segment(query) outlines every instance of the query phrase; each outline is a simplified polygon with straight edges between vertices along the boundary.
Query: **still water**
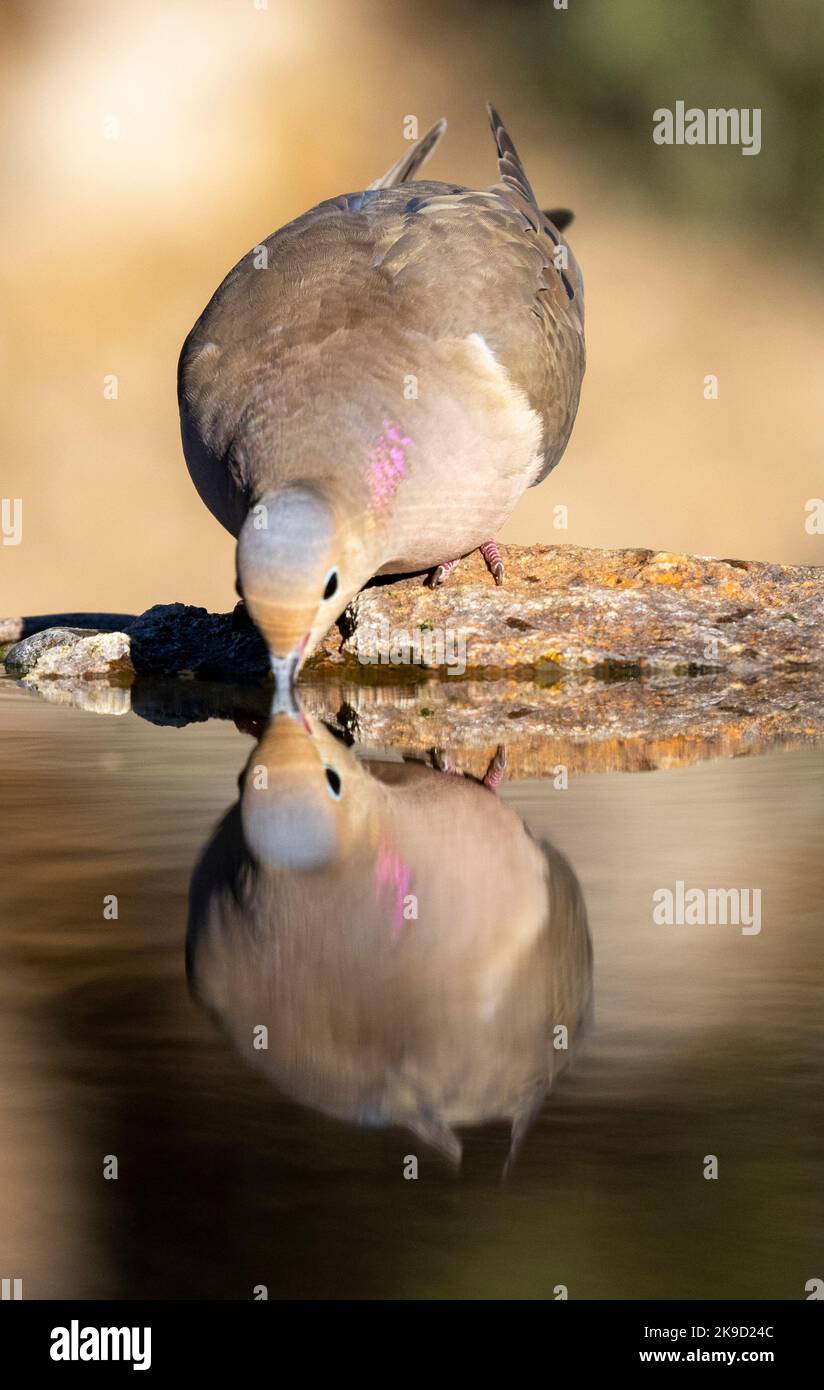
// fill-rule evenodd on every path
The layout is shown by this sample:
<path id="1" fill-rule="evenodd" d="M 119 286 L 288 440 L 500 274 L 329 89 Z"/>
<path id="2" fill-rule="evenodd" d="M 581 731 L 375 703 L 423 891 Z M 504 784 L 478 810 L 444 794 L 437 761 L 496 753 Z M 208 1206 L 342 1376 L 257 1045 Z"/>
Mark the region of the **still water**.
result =
<path id="1" fill-rule="evenodd" d="M 824 1277 L 822 1079 L 824 748 L 812 748 L 661 771 L 572 777 L 566 790 L 542 780 L 487 786 L 472 778 L 347 747 L 310 716 L 243 733 L 223 719 L 173 728 L 46 703 L 0 680 L 2 810 L 0 965 L 0 1274 L 22 1279 L 25 1298 L 250 1299 L 264 1285 L 270 1298 L 554 1298 L 563 1285 L 571 1298 L 804 1298 L 807 1280 Z M 664 925 L 653 920 L 656 891 L 691 887 L 760 890 L 760 931 L 728 923 Z"/>

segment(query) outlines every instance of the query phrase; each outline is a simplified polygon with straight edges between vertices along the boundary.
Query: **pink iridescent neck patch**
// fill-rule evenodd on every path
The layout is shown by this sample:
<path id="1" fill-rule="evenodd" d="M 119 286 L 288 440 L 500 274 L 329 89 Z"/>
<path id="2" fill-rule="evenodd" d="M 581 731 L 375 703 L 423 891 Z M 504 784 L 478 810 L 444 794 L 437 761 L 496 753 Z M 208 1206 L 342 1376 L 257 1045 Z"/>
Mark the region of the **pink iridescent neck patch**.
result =
<path id="1" fill-rule="evenodd" d="M 407 452 L 412 442 L 396 422 L 384 421 L 384 429 L 370 449 L 367 457 L 369 486 L 373 504 L 378 508 L 385 507 L 394 496 L 400 484 L 408 474 Z"/>
<path id="2" fill-rule="evenodd" d="M 397 937 L 401 932 L 405 923 L 404 912 L 405 899 L 409 892 L 411 881 L 411 872 L 396 850 L 384 842 L 379 845 L 374 874 L 376 891 L 379 897 L 383 888 L 388 888 L 391 907 L 391 918 L 390 923 L 392 934 Z"/>

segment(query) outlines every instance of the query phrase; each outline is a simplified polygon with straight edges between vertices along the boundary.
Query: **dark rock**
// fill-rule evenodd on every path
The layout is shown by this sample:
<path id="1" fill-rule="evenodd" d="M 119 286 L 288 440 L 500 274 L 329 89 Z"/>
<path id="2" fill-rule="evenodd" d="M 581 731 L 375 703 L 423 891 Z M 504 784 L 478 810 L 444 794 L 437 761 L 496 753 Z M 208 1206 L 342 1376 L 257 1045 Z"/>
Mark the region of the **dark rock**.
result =
<path id="1" fill-rule="evenodd" d="M 233 614 L 211 614 L 202 608 L 175 603 L 154 606 L 137 618 L 130 628 L 131 659 L 138 674 L 169 675 L 190 675 L 200 680 L 223 680 L 235 682 L 259 681 L 270 673 L 269 657 L 264 641 L 250 623 L 238 623 Z"/>

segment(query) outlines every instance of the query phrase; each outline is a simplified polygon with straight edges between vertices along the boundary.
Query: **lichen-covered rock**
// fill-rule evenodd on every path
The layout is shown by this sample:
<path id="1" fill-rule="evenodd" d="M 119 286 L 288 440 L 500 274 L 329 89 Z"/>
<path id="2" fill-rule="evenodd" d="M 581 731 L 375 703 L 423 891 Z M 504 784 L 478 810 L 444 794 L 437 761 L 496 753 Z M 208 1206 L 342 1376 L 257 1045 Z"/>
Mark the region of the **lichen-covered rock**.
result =
<path id="1" fill-rule="evenodd" d="M 134 677 L 134 669 L 131 662 L 129 636 L 122 633 L 95 633 L 78 637 L 70 633 L 70 641 L 53 644 L 43 651 L 34 666 L 29 668 L 26 679 L 28 683 L 38 685 L 51 680 L 61 679 L 66 682 L 96 682 L 105 681 L 128 685 Z"/>
<path id="2" fill-rule="evenodd" d="M 77 642 L 83 637 L 95 635 L 94 630 L 62 627 L 57 626 L 40 631 L 17 642 L 8 649 L 3 659 L 8 673 L 18 676 L 25 675 L 36 667 L 45 653 L 53 649 L 59 649 L 66 655 Z"/>
<path id="3" fill-rule="evenodd" d="M 177 603 L 166 605 L 155 605 L 134 621 L 129 632 L 132 660 L 137 673 L 156 675 L 188 675 L 203 680 L 248 681 L 262 679 L 270 674 L 270 662 L 264 641 L 248 620 L 236 613 L 211 614 L 202 608 Z"/>
<path id="4" fill-rule="evenodd" d="M 718 670 L 744 675 L 769 667 L 808 665 L 824 661 L 824 569 L 688 556 L 642 550 L 590 550 L 579 547 L 507 547 L 504 586 L 496 589 L 477 554 L 463 560 L 441 589 L 429 590 L 418 577 L 367 588 L 352 601 L 340 631 L 329 632 L 314 662 L 315 669 L 344 663 L 377 676 L 409 664 L 411 648 L 420 649 L 419 664 L 455 671 L 586 671 L 604 675 L 650 672 L 689 673 Z"/>

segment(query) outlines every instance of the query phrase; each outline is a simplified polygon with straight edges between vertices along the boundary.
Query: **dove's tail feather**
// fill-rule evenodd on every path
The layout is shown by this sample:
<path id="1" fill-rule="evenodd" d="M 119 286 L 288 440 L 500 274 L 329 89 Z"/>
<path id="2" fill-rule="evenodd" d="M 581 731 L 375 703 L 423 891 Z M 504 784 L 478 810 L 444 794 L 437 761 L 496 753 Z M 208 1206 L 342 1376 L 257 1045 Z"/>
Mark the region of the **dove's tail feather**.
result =
<path id="1" fill-rule="evenodd" d="M 497 147 L 499 172 L 502 184 L 508 189 L 517 194 L 540 211 L 534 192 L 512 141 L 499 115 L 493 106 L 487 102 L 487 109 L 493 134 Z"/>
<path id="2" fill-rule="evenodd" d="M 432 128 L 413 145 L 403 157 L 399 160 L 382 176 L 369 185 L 370 190 L 393 187 L 410 179 L 432 153 L 447 127 L 447 121 L 442 117 Z"/>
<path id="3" fill-rule="evenodd" d="M 504 1181 L 508 1178 L 523 1146 L 525 1140 L 543 1107 L 549 1087 L 548 1083 L 537 1085 L 531 1094 L 527 1095 L 522 1102 L 512 1120 L 510 1149 L 501 1175 Z"/>

